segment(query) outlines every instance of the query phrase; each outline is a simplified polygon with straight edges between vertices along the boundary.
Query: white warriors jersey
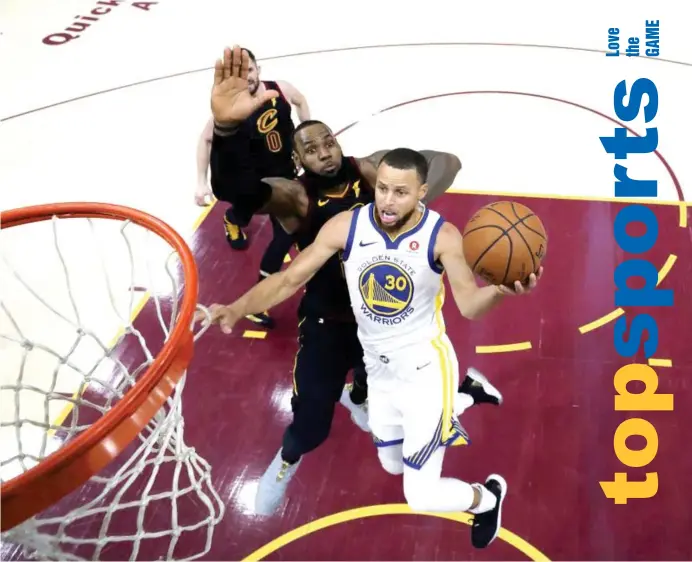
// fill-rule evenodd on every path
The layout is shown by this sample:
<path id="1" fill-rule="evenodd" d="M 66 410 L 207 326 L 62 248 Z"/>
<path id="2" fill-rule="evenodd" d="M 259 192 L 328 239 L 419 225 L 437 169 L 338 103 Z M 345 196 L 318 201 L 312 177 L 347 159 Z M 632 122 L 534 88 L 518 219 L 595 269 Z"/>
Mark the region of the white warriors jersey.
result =
<path id="1" fill-rule="evenodd" d="M 443 268 L 435 262 L 434 253 L 435 240 L 444 220 L 440 215 L 421 204 L 422 215 L 415 226 L 393 238 L 378 226 L 374 216 L 375 206 L 371 204 L 355 209 L 342 259 L 352 307 L 358 324 L 358 336 L 365 351 L 380 354 L 432 340 L 443 335 L 445 331 L 442 309 L 444 298 Z"/>

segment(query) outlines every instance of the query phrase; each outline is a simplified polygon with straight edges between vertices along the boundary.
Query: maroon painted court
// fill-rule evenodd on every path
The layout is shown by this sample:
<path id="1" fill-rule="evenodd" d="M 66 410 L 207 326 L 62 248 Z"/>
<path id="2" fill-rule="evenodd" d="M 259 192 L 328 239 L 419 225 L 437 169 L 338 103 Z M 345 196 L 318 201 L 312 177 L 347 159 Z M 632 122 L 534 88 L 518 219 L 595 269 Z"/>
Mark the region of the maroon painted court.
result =
<path id="1" fill-rule="evenodd" d="M 655 358 L 672 360 L 672 367 L 658 367 L 659 392 L 675 394 L 675 412 L 640 412 L 658 431 L 659 447 L 655 460 L 645 468 L 627 469 L 630 479 L 643 479 L 645 472 L 658 472 L 660 486 L 656 497 L 617 505 L 605 497 L 598 482 L 612 479 L 614 472 L 625 470 L 614 455 L 613 436 L 619 422 L 638 414 L 615 412 L 613 377 L 618 368 L 628 363 L 614 351 L 613 322 L 581 335 L 579 328 L 615 310 L 613 271 L 627 257 L 615 244 L 612 228 L 619 203 L 513 197 L 532 208 L 543 220 L 550 239 L 544 278 L 535 295 L 509 301 L 480 322 L 463 321 L 450 298 L 445 306 L 448 330 L 461 362 L 481 369 L 505 394 L 503 407 L 485 406 L 471 409 L 461 418 L 474 444 L 448 451 L 444 473 L 472 482 L 494 471 L 504 475 L 510 485 L 502 525 L 552 560 L 680 560 L 692 558 L 692 512 L 689 508 L 692 454 L 685 444 L 692 418 L 690 407 L 692 363 L 689 327 L 692 302 L 688 280 L 692 274 L 690 229 L 680 226 L 677 206 L 653 206 L 660 223 L 660 241 L 645 257 L 661 268 L 672 254 L 677 258 L 662 285 L 675 290 L 675 308 L 649 310 L 660 327 L 660 343 Z M 279 447 L 283 430 L 289 420 L 288 401 L 297 331 L 296 298 L 273 311 L 279 325 L 263 339 L 244 339 L 242 329 L 255 329 L 249 322 L 229 337 L 212 328 L 197 344 L 184 395 L 185 440 L 214 466 L 213 477 L 228 511 L 217 529 L 208 560 L 239 560 L 293 529 L 332 514 L 368 505 L 403 503 L 401 480 L 382 471 L 368 435 L 355 428 L 344 408 L 339 408 L 330 440 L 303 461 L 281 511 L 272 518 L 256 518 L 249 509 L 255 484 Z M 524 560 L 528 556 L 500 539 L 484 552 L 472 549 L 467 525 L 423 515 L 383 515 L 336 525 L 292 542 L 266 557 L 275 560 Z M 217 205 L 197 231 L 193 245 L 199 267 L 202 304 L 231 301 L 254 283 L 260 258 L 271 231 L 267 218 L 256 218 L 251 225 L 252 248 L 243 254 L 230 250 L 223 236 L 222 205 Z M 447 194 L 433 206 L 461 228 L 476 208 L 499 197 Z M 531 341 L 531 349 L 500 354 L 476 354 L 476 347 Z M 137 320 L 139 328 L 157 320 L 147 307 Z M 6 544 L 2 558 L 18 555 Z M 633 438 L 627 445 L 639 449 L 643 442 Z M 118 552 L 110 551 L 107 559 L 118 559 Z M 159 513 L 162 525 L 169 514 Z M 641 352 L 634 360 L 646 362 Z"/>

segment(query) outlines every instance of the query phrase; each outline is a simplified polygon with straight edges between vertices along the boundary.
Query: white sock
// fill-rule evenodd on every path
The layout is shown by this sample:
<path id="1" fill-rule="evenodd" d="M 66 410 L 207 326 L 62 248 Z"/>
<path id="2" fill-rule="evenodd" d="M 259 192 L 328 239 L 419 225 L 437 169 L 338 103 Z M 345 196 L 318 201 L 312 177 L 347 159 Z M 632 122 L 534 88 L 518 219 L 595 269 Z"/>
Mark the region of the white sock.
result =
<path id="1" fill-rule="evenodd" d="M 487 512 L 495 508 L 497 504 L 497 497 L 481 484 L 473 484 L 472 487 L 480 493 L 480 500 L 478 506 L 467 510 L 471 513 L 477 514 Z"/>
<path id="2" fill-rule="evenodd" d="M 441 477 L 441 472 L 445 449 L 441 446 L 431 456 L 421 469 L 417 470 L 404 465 L 404 494 L 411 509 L 423 512 L 453 512 L 468 511 L 473 502 L 474 496 L 474 491 L 471 485 L 461 480 Z"/>
<path id="3" fill-rule="evenodd" d="M 463 412 L 474 404 L 474 400 L 469 394 L 463 393 L 458 393 L 455 395 L 454 406 L 454 410 L 455 416 L 460 416 Z"/>
<path id="4" fill-rule="evenodd" d="M 413 510 L 425 512 L 459 512 L 468 511 L 473 501 L 473 489 L 471 485 L 458 479 L 448 478 L 440 478 L 436 481 L 426 483 L 425 487 L 419 485 L 419 482 L 412 482 L 408 475 L 408 467 L 404 467 L 404 491 L 407 502 Z"/>
<path id="5" fill-rule="evenodd" d="M 404 471 L 404 466 L 402 452 L 402 445 L 401 444 L 385 447 L 381 447 L 377 449 L 378 457 L 383 468 L 387 472 L 394 475 L 401 475 Z"/>

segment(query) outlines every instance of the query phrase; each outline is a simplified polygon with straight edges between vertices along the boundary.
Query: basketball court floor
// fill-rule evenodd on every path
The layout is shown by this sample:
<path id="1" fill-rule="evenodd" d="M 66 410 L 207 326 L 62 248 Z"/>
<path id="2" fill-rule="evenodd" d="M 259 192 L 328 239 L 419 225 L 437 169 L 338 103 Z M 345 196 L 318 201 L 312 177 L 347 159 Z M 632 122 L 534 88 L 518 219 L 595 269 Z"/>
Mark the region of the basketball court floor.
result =
<path id="1" fill-rule="evenodd" d="M 474 482 L 495 471 L 505 476 L 509 485 L 501 536 L 487 551 L 471 549 L 466 514 L 412 514 L 405 505 L 400 480 L 382 471 L 369 436 L 352 423 L 346 410 L 339 406 L 330 440 L 304 460 L 278 514 L 267 519 L 253 514 L 252 501 L 259 477 L 276 452 L 290 417 L 291 373 L 296 346 L 296 298 L 275 309 L 277 327 L 268 333 L 245 321 L 228 337 L 212 327 L 196 343 L 184 390 L 185 442 L 212 465 L 213 482 L 226 509 L 205 559 L 214 560 L 440 560 L 692 559 L 689 479 L 692 457 L 684 442 L 690 422 L 692 351 L 690 347 L 692 215 L 688 204 L 692 167 L 685 135 L 692 118 L 686 99 L 692 87 L 692 65 L 662 60 L 608 59 L 602 52 L 535 45 L 469 45 L 460 43 L 321 51 L 261 60 L 263 79 L 286 79 L 305 92 L 314 114 L 337 130 L 345 155 L 361 156 L 395 145 L 448 151 L 459 155 L 463 166 L 453 188 L 432 206 L 461 228 L 476 209 L 493 201 L 512 199 L 528 206 L 542 219 L 549 237 L 544 280 L 533 296 L 509 301 L 480 322 L 462 320 L 451 298 L 444 306 L 449 333 L 461 363 L 481 369 L 505 395 L 503 406 L 471 408 L 460 420 L 473 439 L 470 447 L 450 449 L 443 473 Z M 209 70 L 202 70 L 89 96 L 31 112 L 28 106 L 3 116 L 3 210 L 35 203 L 87 200 L 133 205 L 166 221 L 189 242 L 199 271 L 199 303 L 229 302 L 252 285 L 272 229 L 266 217 L 256 217 L 248 230 L 252 246 L 243 253 L 229 249 L 222 229 L 223 203 L 201 209 L 193 204 L 195 145 L 208 113 Z M 117 228 L 100 230 L 98 246 L 89 241 L 87 227 L 61 225 L 57 232 L 83 322 L 107 342 L 124 322 L 111 310 L 140 311 L 133 323 L 144 335 L 153 334 L 160 322 L 151 295 L 166 293 L 165 251 L 136 234 L 132 240 L 137 261 L 145 247 L 154 273 L 130 275 L 128 254 Z M 613 159 L 599 143 L 619 125 L 643 135 L 646 127 L 659 126 L 658 152 L 631 158 L 630 176 L 658 180 L 658 198 L 645 202 L 659 220 L 658 242 L 643 257 L 657 266 L 660 286 L 675 291 L 673 308 L 620 309 L 614 305 L 614 268 L 628 257 L 613 240 L 613 221 L 625 203 L 614 200 Z M 72 314 L 62 262 L 57 258 L 51 223 L 2 231 L 2 249 L 9 264 L 66 316 Z M 619 368 L 634 361 L 651 365 L 659 375 L 658 392 L 675 395 L 674 412 L 616 412 L 613 378 Z M 3 262 L 3 301 L 28 338 L 66 352 L 60 323 L 19 289 Z M 615 83 L 641 77 L 653 79 L 660 91 L 660 110 L 653 123 L 618 123 L 612 104 Z M 659 440 L 656 458 L 645 468 L 625 468 L 614 454 L 613 437 L 620 422 L 639 415 L 654 424 Z M 653 358 L 621 358 L 613 347 L 615 321 L 649 312 L 659 324 L 659 345 Z M 77 376 L 57 369 L 50 403 L 21 393 L 21 416 L 68 424 Z M 656 496 L 616 506 L 599 485 L 625 470 L 632 481 L 656 471 L 660 485 Z M 15 382 L 21 358 L 14 343 L 0 338 L 3 386 Z M 103 256 L 114 285 L 113 307 L 103 289 L 96 290 L 97 255 Z M 47 370 L 52 378 L 56 359 L 35 357 L 26 376 L 38 385 Z M 18 434 L 12 425 L 2 425 L 3 460 L 16 453 Z M 11 423 L 18 413 L 4 387 L 2 423 Z M 153 526 L 170 524 L 170 512 L 149 513 Z M 3 543 L 2 560 L 22 557 L 16 545 Z M 99 350 L 83 348 L 79 359 L 90 366 Z M 11 335 L 15 326 L 3 312 L 0 332 Z M 343 67 L 359 69 L 353 85 L 342 76 Z M 24 447 L 36 447 L 36 434 L 23 432 Z M 101 559 L 123 559 L 117 544 Z M 643 438 L 630 438 L 630 449 L 643 448 Z M 115 351 L 127 363 L 128 346 Z M 142 556 L 161 556 L 152 545 Z M 3 479 L 17 467 L 3 466 Z M 365 90 L 359 86 L 376 82 L 383 85 Z M 425 76 L 411 72 L 427 65 Z"/>

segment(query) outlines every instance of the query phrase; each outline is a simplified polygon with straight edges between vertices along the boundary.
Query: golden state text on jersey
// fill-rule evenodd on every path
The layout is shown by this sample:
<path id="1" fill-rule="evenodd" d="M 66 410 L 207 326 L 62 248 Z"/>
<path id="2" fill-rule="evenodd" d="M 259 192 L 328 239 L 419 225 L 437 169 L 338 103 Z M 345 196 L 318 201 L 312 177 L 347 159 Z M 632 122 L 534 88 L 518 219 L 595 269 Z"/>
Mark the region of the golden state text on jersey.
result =
<path id="1" fill-rule="evenodd" d="M 433 339 L 445 332 L 441 311 L 444 298 L 443 269 L 434 259 L 435 240 L 444 221 L 438 214 L 421 204 L 419 221 L 409 229 L 393 237 L 381 228 L 376 221 L 374 203 L 355 209 L 342 259 L 353 311 L 359 326 L 359 336 L 364 347 L 376 347 L 381 351 L 411 342 L 419 342 L 428 338 Z"/>

